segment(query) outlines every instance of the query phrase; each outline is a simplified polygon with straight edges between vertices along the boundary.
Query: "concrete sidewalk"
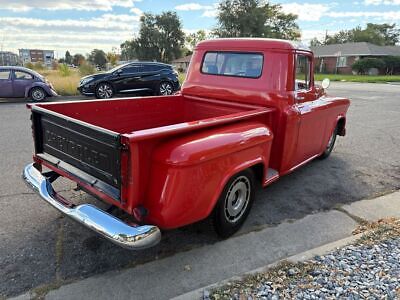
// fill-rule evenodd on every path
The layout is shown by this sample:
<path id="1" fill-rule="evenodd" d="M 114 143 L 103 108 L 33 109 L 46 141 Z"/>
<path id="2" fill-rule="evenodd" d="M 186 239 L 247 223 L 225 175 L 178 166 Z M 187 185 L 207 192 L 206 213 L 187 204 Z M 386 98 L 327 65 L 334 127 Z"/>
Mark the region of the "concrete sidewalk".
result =
<path id="1" fill-rule="evenodd" d="M 209 285 L 271 264 L 294 255 L 340 240 L 347 238 L 351 239 L 352 233 L 360 220 L 374 220 L 386 217 L 400 217 L 400 190 L 391 194 L 369 200 L 358 201 L 327 212 L 320 212 L 292 222 L 286 222 L 274 227 L 270 227 L 259 231 L 241 235 L 210 245 L 177 254 L 167 258 L 151 262 L 129 269 L 106 273 L 62 286 L 48 293 L 45 299 L 168 299 L 182 295 L 179 299 L 194 299 L 201 295 L 201 288 Z M 26 294 L 16 298 L 23 299 L 28 299 L 34 295 Z M 196 293 L 190 292 L 197 289 Z"/>

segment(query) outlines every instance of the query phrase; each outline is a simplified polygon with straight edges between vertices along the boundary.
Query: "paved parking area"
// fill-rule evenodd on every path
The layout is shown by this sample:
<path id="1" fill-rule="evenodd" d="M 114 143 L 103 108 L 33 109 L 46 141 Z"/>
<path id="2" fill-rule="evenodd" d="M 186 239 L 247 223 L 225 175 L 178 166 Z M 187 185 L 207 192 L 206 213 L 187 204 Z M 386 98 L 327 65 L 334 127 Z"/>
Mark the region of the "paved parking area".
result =
<path id="1" fill-rule="evenodd" d="M 20 294 L 31 288 L 56 282 L 73 280 L 116 269 L 127 268 L 190 249 L 218 242 L 206 222 L 164 233 L 162 242 L 156 247 L 139 252 L 131 252 L 120 248 L 102 239 L 68 219 L 64 218 L 53 209 L 45 204 L 24 185 L 20 178 L 23 166 L 32 160 L 32 142 L 30 130 L 29 113 L 22 102 L 16 103 L 0 103 L 0 166 L 1 170 L 0 201 L 0 295 L 8 296 Z M 400 188 L 400 85 L 333 83 L 329 90 L 329 94 L 349 97 L 352 101 L 348 116 L 347 137 L 338 139 L 336 147 L 331 157 L 323 161 L 317 160 L 287 176 L 265 189 L 257 191 L 257 198 L 251 213 L 240 234 L 244 234 L 269 226 L 275 226 L 285 220 L 298 219 L 318 211 L 329 210 L 343 203 L 349 203 Z M 78 201 L 94 201 L 91 197 L 79 192 L 72 191 L 73 185 L 67 182 L 58 185 L 68 197 L 76 197 Z"/>

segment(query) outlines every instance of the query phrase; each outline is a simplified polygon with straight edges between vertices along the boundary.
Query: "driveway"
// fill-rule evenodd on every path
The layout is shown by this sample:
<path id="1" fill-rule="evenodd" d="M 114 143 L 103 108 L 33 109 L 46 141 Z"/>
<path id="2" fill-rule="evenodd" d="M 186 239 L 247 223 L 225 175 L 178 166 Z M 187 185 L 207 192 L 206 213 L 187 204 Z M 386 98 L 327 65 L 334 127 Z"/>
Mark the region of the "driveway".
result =
<path id="1" fill-rule="evenodd" d="M 138 252 L 131 252 L 120 248 L 97 236 L 68 219 L 64 218 L 52 208 L 45 204 L 24 185 L 20 178 L 23 166 L 32 160 L 32 140 L 30 130 L 29 114 L 23 103 L 0 103 L 0 120 L 1 130 L 0 141 L 1 167 L 0 204 L 0 295 L 8 296 L 16 295 L 35 287 L 59 281 L 69 281 L 116 269 L 127 268 L 187 250 L 218 242 L 206 221 L 198 224 L 164 233 L 161 243 L 153 248 Z M 326 160 L 316 160 L 293 173 L 284 177 L 266 189 L 257 191 L 257 197 L 248 220 L 239 234 L 245 235 L 253 231 L 270 226 L 275 226 L 284 221 L 298 219 L 319 211 L 329 210 L 342 203 L 347 203 L 389 192 L 400 188 L 400 86 L 378 84 L 333 83 L 328 93 L 351 98 L 352 102 L 348 115 L 347 134 L 346 138 L 338 138 L 336 147 L 331 157 Z M 74 191 L 71 183 L 65 181 L 57 185 L 67 197 L 74 197 L 79 201 L 96 201 L 82 192 Z"/>

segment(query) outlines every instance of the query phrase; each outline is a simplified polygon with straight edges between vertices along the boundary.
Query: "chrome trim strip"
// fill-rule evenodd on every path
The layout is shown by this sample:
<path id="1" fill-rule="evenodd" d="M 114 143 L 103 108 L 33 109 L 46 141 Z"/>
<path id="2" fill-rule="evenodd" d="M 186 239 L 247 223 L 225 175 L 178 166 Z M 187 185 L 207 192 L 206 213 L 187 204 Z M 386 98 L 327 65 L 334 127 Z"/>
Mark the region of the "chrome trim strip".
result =
<path id="1" fill-rule="evenodd" d="M 141 91 L 148 90 L 152 90 L 149 88 L 141 88 L 137 89 L 133 89 L 121 90 L 119 91 L 120 93 L 129 92 Z"/>
<path id="2" fill-rule="evenodd" d="M 83 204 L 71 207 L 67 207 L 57 200 L 57 195 L 48 179 L 41 174 L 39 170 L 35 168 L 33 164 L 29 164 L 24 168 L 22 177 L 26 183 L 48 203 L 61 212 L 90 229 L 103 236 L 112 242 L 122 247 L 133 250 L 139 250 L 154 246 L 161 240 L 161 233 L 158 227 L 150 225 L 137 226 L 137 227 L 130 226 L 119 219 L 96 207 L 90 204 Z"/>

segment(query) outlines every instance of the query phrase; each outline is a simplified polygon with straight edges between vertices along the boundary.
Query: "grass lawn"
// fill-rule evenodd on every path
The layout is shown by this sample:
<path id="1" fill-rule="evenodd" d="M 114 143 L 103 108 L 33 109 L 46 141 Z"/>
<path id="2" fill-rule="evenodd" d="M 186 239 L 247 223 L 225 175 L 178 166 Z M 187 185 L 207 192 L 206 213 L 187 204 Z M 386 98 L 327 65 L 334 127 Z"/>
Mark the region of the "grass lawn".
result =
<path id="1" fill-rule="evenodd" d="M 317 81 L 321 81 L 325 78 L 328 78 L 332 81 L 341 81 L 354 82 L 375 83 L 398 82 L 400 82 L 400 75 L 387 76 L 385 75 L 372 76 L 366 75 L 354 75 L 334 74 L 315 74 L 315 80 Z"/>

